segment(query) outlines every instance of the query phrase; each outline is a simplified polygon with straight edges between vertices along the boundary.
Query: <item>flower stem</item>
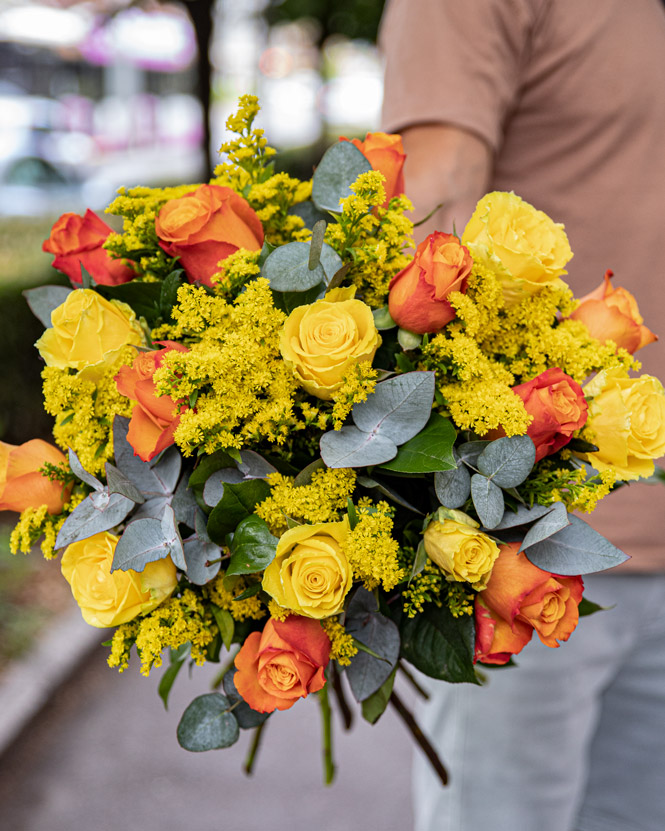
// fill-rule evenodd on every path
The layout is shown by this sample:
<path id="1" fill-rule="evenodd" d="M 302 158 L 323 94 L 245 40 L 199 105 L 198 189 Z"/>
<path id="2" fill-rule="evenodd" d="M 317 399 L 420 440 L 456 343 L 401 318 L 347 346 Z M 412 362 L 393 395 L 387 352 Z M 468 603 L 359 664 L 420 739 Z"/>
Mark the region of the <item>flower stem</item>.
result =
<path id="1" fill-rule="evenodd" d="M 448 784 L 448 774 L 436 751 L 425 735 L 422 732 L 413 715 L 406 707 L 396 692 L 392 691 L 390 698 L 390 702 L 395 708 L 414 738 L 429 760 L 435 772 L 444 786 Z"/>
<path id="2" fill-rule="evenodd" d="M 420 685 L 415 677 L 400 659 L 398 663 L 398 668 L 420 696 L 425 700 L 429 700 L 430 696 L 428 692 Z"/>
<path id="3" fill-rule="evenodd" d="M 331 679 L 336 698 L 343 723 L 344 729 L 348 731 L 352 727 L 353 721 L 353 713 L 349 706 L 342 682 L 342 676 L 334 664 L 331 664 Z"/>
<path id="4" fill-rule="evenodd" d="M 335 774 L 335 767 L 332 752 L 332 726 L 331 711 L 328 693 L 328 685 L 327 683 L 318 693 L 321 710 L 323 733 L 323 756 L 324 778 L 324 784 L 328 785 L 332 784 Z"/>
<path id="5" fill-rule="evenodd" d="M 267 722 L 268 721 L 264 721 L 255 728 L 253 739 L 244 766 L 244 770 L 247 776 L 252 776 L 254 765 L 261 740 L 263 731 Z"/>

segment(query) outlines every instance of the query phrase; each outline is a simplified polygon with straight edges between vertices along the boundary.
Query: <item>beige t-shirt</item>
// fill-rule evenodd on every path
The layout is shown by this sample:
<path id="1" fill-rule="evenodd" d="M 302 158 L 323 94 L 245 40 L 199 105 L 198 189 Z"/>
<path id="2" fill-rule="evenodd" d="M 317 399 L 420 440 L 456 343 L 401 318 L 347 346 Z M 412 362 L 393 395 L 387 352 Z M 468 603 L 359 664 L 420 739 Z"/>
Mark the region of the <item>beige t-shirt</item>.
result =
<path id="1" fill-rule="evenodd" d="M 393 132 L 421 123 L 447 123 L 462 127 L 484 138 L 495 153 L 491 189 L 512 190 L 565 225 L 574 254 L 567 279 L 578 298 L 598 285 L 608 267 L 615 271 L 614 286 L 622 285 L 635 294 L 647 325 L 662 338 L 638 353 L 644 371 L 665 378 L 665 5 L 659 0 L 389 0 L 379 39 L 386 58 L 384 129 Z M 605 499 L 588 521 L 615 544 L 634 557 L 629 566 L 641 570 L 665 570 L 665 486 L 634 483 Z"/>

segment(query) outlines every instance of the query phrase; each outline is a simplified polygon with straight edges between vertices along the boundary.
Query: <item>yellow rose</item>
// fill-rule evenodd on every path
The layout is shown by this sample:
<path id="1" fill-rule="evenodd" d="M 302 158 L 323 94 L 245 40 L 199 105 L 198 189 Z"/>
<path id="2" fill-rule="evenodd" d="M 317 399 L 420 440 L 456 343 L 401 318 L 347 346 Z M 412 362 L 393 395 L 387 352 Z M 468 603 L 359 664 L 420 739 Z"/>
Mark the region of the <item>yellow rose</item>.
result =
<path id="1" fill-rule="evenodd" d="M 449 518 L 442 521 L 436 520 L 430 523 L 424 533 L 424 544 L 427 555 L 442 570 L 448 582 L 468 582 L 477 590 L 482 590 L 487 586 L 494 563 L 499 554 L 499 547 L 492 539 L 478 530 L 478 525 L 469 517 L 463 523 Z"/>
<path id="2" fill-rule="evenodd" d="M 340 522 L 299 526 L 286 531 L 278 542 L 275 559 L 265 570 L 262 584 L 263 588 L 282 607 L 306 617 L 320 619 L 336 614 L 342 610 L 345 597 L 352 585 L 352 571 L 343 549 L 349 531 L 348 520 Z"/>
<path id="3" fill-rule="evenodd" d="M 653 460 L 665 454 L 665 390 L 657 378 L 647 375 L 631 378 L 622 368 L 614 368 L 600 372 L 584 388 L 585 397 L 590 398 L 588 423 L 591 433 L 590 440 L 599 448 L 597 452 L 582 455 L 597 471 L 614 470 L 621 480 L 632 480 L 649 476 L 654 472 Z"/>
<path id="4" fill-rule="evenodd" d="M 143 572 L 117 570 L 110 572 L 115 549 L 119 538 L 108 532 L 102 532 L 68 546 L 62 557 L 61 566 L 62 574 L 70 584 L 73 596 L 81 609 L 84 620 L 90 625 L 101 628 L 116 626 L 134 619 L 137 615 L 151 611 L 171 595 L 177 584 L 176 569 L 170 557 L 146 564 Z"/>
<path id="5" fill-rule="evenodd" d="M 83 377 L 94 380 L 113 365 L 122 349 L 128 345 L 144 345 L 145 341 L 142 330 L 131 307 L 116 300 L 108 301 L 92 289 L 76 289 L 70 293 L 64 303 L 54 309 L 51 315 L 52 327 L 47 329 L 35 344 L 47 366 L 53 366 L 61 369 L 72 368 L 78 371 Z"/>
<path id="6" fill-rule="evenodd" d="M 492 192 L 483 197 L 479 202 L 463 233 L 462 242 L 466 245 L 475 261 L 484 265 L 497 273 L 503 283 L 505 303 L 509 305 L 547 285 L 556 286 L 566 286 L 559 276 L 566 274 L 565 266 L 573 256 L 562 224 L 558 223 L 511 192 Z"/>
<path id="7" fill-rule="evenodd" d="M 370 307 L 360 300 L 348 299 L 344 291 L 333 291 L 323 299 L 312 304 L 299 306 L 290 314 L 283 327 L 280 339 L 280 349 L 285 362 L 291 366 L 298 380 L 308 393 L 328 401 L 342 384 L 344 376 L 358 363 L 365 361 L 371 362 L 381 342 Z"/>

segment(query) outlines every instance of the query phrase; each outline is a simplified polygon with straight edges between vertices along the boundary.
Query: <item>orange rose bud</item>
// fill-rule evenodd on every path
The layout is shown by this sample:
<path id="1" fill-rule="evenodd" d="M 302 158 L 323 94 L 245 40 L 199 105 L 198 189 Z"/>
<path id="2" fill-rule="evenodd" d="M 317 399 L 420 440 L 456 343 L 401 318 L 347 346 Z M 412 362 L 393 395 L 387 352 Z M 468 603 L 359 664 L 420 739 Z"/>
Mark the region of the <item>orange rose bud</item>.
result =
<path id="1" fill-rule="evenodd" d="M 534 630 L 545 645 L 558 648 L 558 641 L 566 641 L 576 627 L 579 616 L 578 608 L 583 594 L 583 582 L 580 576 L 562 577 L 539 569 L 530 562 L 524 553 L 518 553 L 520 543 L 501 545 L 499 556 L 494 565 L 488 587 L 477 595 L 475 609 L 476 635 L 475 660 L 491 664 L 504 664 L 530 641 Z"/>
<path id="2" fill-rule="evenodd" d="M 39 439 L 33 439 L 17 447 L 0 441 L 0 509 L 20 512 L 28 508 L 36 508 L 46 505 L 49 513 L 58 515 L 68 500 L 71 488 L 64 488 L 61 482 L 51 481 L 39 472 L 46 462 L 56 465 L 66 461 L 65 457 L 58 449 L 46 442 Z"/>
<path id="3" fill-rule="evenodd" d="M 170 351 L 188 351 L 187 347 L 175 342 L 162 341 L 163 349 L 149 352 L 142 352 L 135 358 L 131 367 L 123 366 L 115 377 L 116 385 L 121 394 L 135 401 L 126 438 L 143 461 L 150 461 L 166 448 L 174 443 L 174 434 L 180 420 L 177 403 L 168 395 L 157 395 L 153 378 L 155 371 L 162 365 L 164 357 Z"/>
<path id="4" fill-rule="evenodd" d="M 414 258 L 409 265 L 396 275 L 390 283 L 389 304 L 390 315 L 400 327 L 419 334 L 437 332 L 455 317 L 455 311 L 446 298 L 454 291 L 465 292 L 473 262 L 468 250 L 455 235 L 435 231 L 418 245 Z"/>
<path id="5" fill-rule="evenodd" d="M 404 179 L 403 168 L 406 157 L 403 147 L 401 136 L 397 134 L 388 134 L 381 132 L 367 133 L 365 140 L 354 139 L 350 142 L 359 149 L 367 159 L 373 169 L 383 174 L 386 180 L 384 184 L 386 195 L 384 207 L 388 205 L 390 199 L 404 193 Z"/>
<path id="6" fill-rule="evenodd" d="M 83 217 L 73 213 L 63 214 L 53 226 L 50 236 L 41 247 L 45 251 L 56 255 L 52 266 L 66 274 L 75 286 L 80 286 L 82 282 L 81 264 L 99 285 L 115 285 L 131 281 L 136 273 L 119 259 L 113 259 L 102 246 L 113 230 L 93 212 L 88 209 Z"/>
<path id="7" fill-rule="evenodd" d="M 183 197 L 166 202 L 156 218 L 155 227 L 162 249 L 171 256 L 179 258 L 190 283 L 198 281 L 212 287 L 211 277 L 220 270 L 219 263 L 240 248 L 256 252 L 262 248 L 264 236 L 263 227 L 257 215 L 247 202 L 230 188 L 205 184 Z"/>
<path id="8" fill-rule="evenodd" d="M 330 643 L 328 636 L 318 620 L 292 615 L 281 621 L 269 618 L 262 633 L 254 632 L 249 635 L 235 658 L 235 665 L 238 671 L 234 677 L 237 690 L 250 707 L 259 712 L 270 712 L 289 709 L 298 699 L 323 688 L 325 684 L 324 671 L 329 661 Z"/>
<path id="9" fill-rule="evenodd" d="M 514 387 L 513 391 L 520 396 L 528 413 L 534 417 L 527 430 L 536 447 L 536 462 L 558 450 L 569 442 L 574 432 L 579 429 L 586 423 L 588 412 L 587 404 L 581 386 L 559 368 L 555 367 L 547 370 L 530 381 Z"/>
<path id="10" fill-rule="evenodd" d="M 581 298 L 580 306 L 569 316 L 584 323 L 592 337 L 604 343 L 608 340 L 614 341 L 618 347 L 624 348 L 631 354 L 659 338 L 643 324 L 643 318 L 640 313 L 634 296 L 623 287 L 613 288 L 611 284 L 612 270 L 607 270 L 603 282 L 597 289 Z"/>

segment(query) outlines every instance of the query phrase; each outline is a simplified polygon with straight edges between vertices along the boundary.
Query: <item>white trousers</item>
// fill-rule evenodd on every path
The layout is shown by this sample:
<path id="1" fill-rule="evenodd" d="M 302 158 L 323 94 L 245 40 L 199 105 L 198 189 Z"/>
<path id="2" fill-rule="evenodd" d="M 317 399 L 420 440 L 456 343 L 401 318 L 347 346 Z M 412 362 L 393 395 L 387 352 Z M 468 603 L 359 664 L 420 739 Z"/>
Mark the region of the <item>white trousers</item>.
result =
<path id="1" fill-rule="evenodd" d="M 601 605 L 616 607 L 582 619 L 569 641 L 556 650 L 543 646 L 536 637 L 515 660 L 519 667 L 490 669 L 486 686 L 452 685 L 423 678 L 423 685 L 432 692 L 431 700 L 421 706 L 418 715 L 422 727 L 438 749 L 450 775 L 450 785 L 444 789 L 430 772 L 427 761 L 417 750 L 414 771 L 414 809 L 416 831 L 665 831 L 665 575 L 607 575 L 585 577 L 585 597 Z"/>

